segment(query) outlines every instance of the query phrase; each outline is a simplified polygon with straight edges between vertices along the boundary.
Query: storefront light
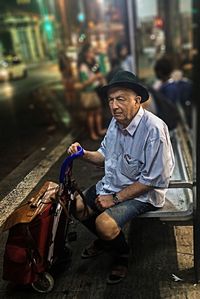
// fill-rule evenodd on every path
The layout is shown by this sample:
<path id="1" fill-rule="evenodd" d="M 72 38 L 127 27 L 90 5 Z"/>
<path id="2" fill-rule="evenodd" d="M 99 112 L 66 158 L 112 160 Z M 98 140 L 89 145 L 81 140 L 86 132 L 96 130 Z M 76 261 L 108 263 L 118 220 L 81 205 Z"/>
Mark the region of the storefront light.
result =
<path id="1" fill-rule="evenodd" d="M 97 0 L 97 3 L 101 5 L 105 4 L 104 3 L 104 0 Z"/>

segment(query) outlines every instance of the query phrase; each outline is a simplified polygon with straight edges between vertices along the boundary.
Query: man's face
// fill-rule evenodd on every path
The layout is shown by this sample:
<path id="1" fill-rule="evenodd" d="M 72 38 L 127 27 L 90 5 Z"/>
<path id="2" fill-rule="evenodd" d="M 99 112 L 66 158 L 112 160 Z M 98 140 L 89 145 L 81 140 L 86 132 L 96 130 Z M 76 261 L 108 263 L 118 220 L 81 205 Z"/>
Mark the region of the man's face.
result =
<path id="1" fill-rule="evenodd" d="M 122 88 L 116 87 L 117 88 L 113 88 L 108 91 L 108 97 L 109 105 L 112 115 L 117 121 L 117 122 L 121 124 L 124 128 L 127 127 L 137 113 L 140 107 L 140 105 L 141 97 L 139 96 L 133 91 L 129 89 Z"/>

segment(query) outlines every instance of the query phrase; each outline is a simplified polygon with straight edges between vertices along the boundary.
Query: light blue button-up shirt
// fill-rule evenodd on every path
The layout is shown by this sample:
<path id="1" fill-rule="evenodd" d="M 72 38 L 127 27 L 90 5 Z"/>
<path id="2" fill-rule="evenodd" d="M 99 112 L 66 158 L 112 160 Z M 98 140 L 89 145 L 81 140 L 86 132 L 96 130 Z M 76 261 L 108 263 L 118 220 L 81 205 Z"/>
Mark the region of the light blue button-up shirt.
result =
<path id="1" fill-rule="evenodd" d="M 128 126 L 124 130 L 113 117 L 106 134 L 98 150 L 105 158 L 105 176 L 96 184 L 97 194 L 107 194 L 117 192 L 130 185 L 135 182 L 139 182 L 146 185 L 155 187 L 148 192 L 134 199 L 150 203 L 157 207 L 163 207 L 165 200 L 165 195 L 174 167 L 174 157 L 167 125 L 159 118 L 150 112 L 140 107 L 139 111 Z"/>

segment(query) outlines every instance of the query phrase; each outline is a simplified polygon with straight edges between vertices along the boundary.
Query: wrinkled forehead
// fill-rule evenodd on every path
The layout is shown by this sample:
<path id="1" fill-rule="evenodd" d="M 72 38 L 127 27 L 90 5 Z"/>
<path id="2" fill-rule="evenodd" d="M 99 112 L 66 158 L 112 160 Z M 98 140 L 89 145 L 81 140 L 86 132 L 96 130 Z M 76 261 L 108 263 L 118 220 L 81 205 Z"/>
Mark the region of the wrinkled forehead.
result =
<path id="1" fill-rule="evenodd" d="M 125 96 L 129 96 L 133 95 L 136 96 L 137 94 L 136 92 L 131 89 L 126 88 L 122 87 L 112 87 L 114 88 L 110 88 L 107 93 L 107 96 L 108 98 L 113 97 Z"/>

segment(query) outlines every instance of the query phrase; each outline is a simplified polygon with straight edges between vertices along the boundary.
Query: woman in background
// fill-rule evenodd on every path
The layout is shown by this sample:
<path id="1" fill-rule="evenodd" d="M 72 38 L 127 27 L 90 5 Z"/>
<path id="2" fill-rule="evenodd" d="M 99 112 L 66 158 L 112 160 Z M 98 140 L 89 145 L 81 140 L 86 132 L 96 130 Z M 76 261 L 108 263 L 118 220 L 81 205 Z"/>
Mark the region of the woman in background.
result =
<path id="1" fill-rule="evenodd" d="M 104 135 L 107 130 L 103 128 L 102 121 L 102 104 L 100 99 L 96 91 L 97 91 L 99 87 L 105 84 L 105 80 L 103 75 L 100 71 L 99 65 L 95 58 L 95 52 L 90 44 L 85 44 L 82 48 L 79 54 L 78 65 L 78 69 L 80 81 L 82 84 L 81 99 L 81 103 L 82 107 L 86 112 L 86 120 L 90 136 L 92 140 L 98 140 L 100 136 Z"/>

